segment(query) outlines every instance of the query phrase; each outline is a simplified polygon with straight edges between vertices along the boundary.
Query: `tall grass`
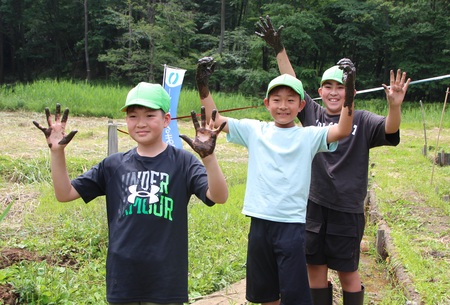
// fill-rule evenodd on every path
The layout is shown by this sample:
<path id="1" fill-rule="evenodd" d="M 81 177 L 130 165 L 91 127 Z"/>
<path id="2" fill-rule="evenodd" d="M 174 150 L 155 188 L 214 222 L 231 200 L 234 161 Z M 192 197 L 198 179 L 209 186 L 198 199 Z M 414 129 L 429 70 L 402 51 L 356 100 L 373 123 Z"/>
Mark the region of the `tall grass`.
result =
<path id="1" fill-rule="evenodd" d="M 45 80 L 41 80 L 26 84 L 19 84 L 12 86 L 2 86 L 0 89 L 0 110 L 7 111 L 25 110 L 35 112 L 41 112 L 46 107 L 53 109 L 56 103 L 60 103 L 64 108 L 68 107 L 73 115 L 80 116 L 89 116 L 108 117 L 113 118 L 120 114 L 119 110 L 125 100 L 129 88 L 119 86 L 107 85 L 101 85 L 97 86 L 82 82 L 67 81 Z"/>
<path id="2" fill-rule="evenodd" d="M 5 86 L 0 87 L 0 110 L 5 111 L 12 111 L 23 110 L 35 112 L 42 112 L 46 106 L 53 110 L 56 103 L 60 103 L 63 108 L 69 108 L 72 115 L 79 116 L 87 116 L 106 117 L 114 119 L 121 118 L 125 115 L 119 109 L 124 105 L 128 91 L 132 88 L 120 86 L 104 85 L 93 85 L 83 82 L 42 80 L 27 84 L 18 84 L 12 87 L 3 85 Z M 186 89 L 181 91 L 178 113 L 180 117 L 187 116 L 189 121 L 191 109 L 199 113 L 200 103 L 197 91 Z M 239 95 L 233 95 L 231 98 L 218 92 L 215 98 L 218 106 L 228 109 L 249 106 L 257 106 L 258 102 L 254 98 L 250 98 Z M 238 117 L 242 117 L 251 113 L 257 114 L 264 111 L 258 107 L 251 111 L 236 111 L 232 113 Z"/>
<path id="3" fill-rule="evenodd" d="M 119 109 L 123 106 L 128 92 L 131 88 L 118 85 L 94 85 L 83 82 L 47 80 L 42 80 L 27 84 L 18 84 L 12 87 L 4 85 L 0 87 L 0 111 L 12 111 L 23 110 L 35 112 L 41 112 L 46 107 L 52 109 L 57 102 L 65 108 L 69 108 L 72 115 L 83 116 L 107 117 L 112 119 L 123 118 L 123 114 Z M 219 110 L 226 111 L 227 116 L 238 118 L 253 118 L 263 120 L 270 120 L 270 116 L 265 109 L 262 98 L 244 96 L 240 94 L 226 94 L 219 92 L 212 92 L 214 99 Z M 189 117 L 191 110 L 199 112 L 200 104 L 197 90 L 183 88 L 180 95 L 177 117 Z M 410 102 L 407 95 L 402 107 L 404 127 L 418 127 L 423 125 L 423 116 L 421 107 L 418 102 Z M 423 101 L 426 125 L 430 127 L 439 127 L 445 94 L 443 89 L 442 101 Z M 386 115 L 388 110 L 387 103 L 384 97 L 384 93 L 380 93 L 380 99 L 364 100 L 362 96 L 357 96 L 355 105 L 356 109 L 365 109 L 381 115 Z M 450 127 L 450 118 L 449 111 L 446 111 L 442 121 L 444 127 Z M 246 109 L 239 108 L 251 107 Z"/>

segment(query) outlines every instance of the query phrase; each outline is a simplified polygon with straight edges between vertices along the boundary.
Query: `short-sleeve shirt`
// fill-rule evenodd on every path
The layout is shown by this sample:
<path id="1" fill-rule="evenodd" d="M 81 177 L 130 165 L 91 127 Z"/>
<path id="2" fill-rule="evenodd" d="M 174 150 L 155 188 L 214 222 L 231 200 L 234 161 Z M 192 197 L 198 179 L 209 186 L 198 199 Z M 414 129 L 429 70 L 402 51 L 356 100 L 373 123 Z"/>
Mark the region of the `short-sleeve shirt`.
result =
<path id="1" fill-rule="evenodd" d="M 227 135 L 227 141 L 244 146 L 248 149 L 248 163 L 247 180 L 243 211 L 245 215 L 276 222 L 295 223 L 305 223 L 306 210 L 311 174 L 311 162 L 318 151 L 335 151 L 338 142 L 327 144 L 328 127 L 303 127 L 279 128 L 272 122 L 263 122 L 247 119 L 239 120 L 228 118 L 229 133 Z"/>
<path id="2" fill-rule="evenodd" d="M 179 303 L 188 301 L 188 257 L 187 208 L 191 195 L 194 194 L 209 206 L 215 204 L 205 197 L 208 187 L 206 170 L 201 162 L 191 153 L 168 145 L 167 149 L 156 157 L 144 157 L 139 155 L 135 148 L 127 152 L 114 154 L 106 158 L 87 172 L 71 182 L 84 201 L 88 202 L 99 196 L 106 195 L 106 203 L 109 231 L 109 241 L 106 268 L 107 301 L 112 303 L 143 302 L 166 303 Z"/>
<path id="3" fill-rule="evenodd" d="M 311 186 L 309 198 L 315 203 L 338 211 L 352 213 L 364 213 L 364 201 L 367 193 L 368 177 L 369 150 L 374 147 L 386 145 L 394 146 L 398 144 L 400 140 L 399 131 L 393 134 L 385 134 L 385 117 L 363 110 L 356 110 L 354 114 L 352 131 L 349 136 L 339 141 L 339 146 L 336 151 L 330 154 L 318 153 L 313 161 Z M 330 126 L 338 123 L 340 115 L 328 115 L 325 108 L 316 103 L 306 93 L 305 97 L 306 107 L 299 113 L 298 117 L 304 126 Z"/>

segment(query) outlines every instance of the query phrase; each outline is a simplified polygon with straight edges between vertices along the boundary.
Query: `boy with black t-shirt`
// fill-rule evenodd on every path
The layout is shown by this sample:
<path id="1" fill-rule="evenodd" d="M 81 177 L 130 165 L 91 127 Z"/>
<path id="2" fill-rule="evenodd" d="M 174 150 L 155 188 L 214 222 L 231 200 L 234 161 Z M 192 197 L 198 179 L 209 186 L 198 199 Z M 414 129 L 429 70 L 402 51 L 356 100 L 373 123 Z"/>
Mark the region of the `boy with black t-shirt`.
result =
<path id="1" fill-rule="evenodd" d="M 227 185 L 214 153 L 217 136 L 225 124 L 215 130 L 211 129 L 213 122 L 206 126 L 204 108 L 202 108 L 202 123 L 200 127 L 194 111 L 192 117 L 196 131 L 195 140 L 181 136 L 201 157 L 202 163 L 191 153 L 164 143 L 162 139 L 162 132 L 170 123 L 170 97 L 161 85 L 141 82 L 129 92 L 125 104 L 121 110 L 126 112 L 126 121 L 129 135 L 138 143 L 136 147 L 124 153 L 120 152 L 109 156 L 85 173 L 70 181 L 66 167 L 64 147 L 72 140 L 76 131 L 65 134 L 65 128 L 68 116 L 68 108 L 64 112 L 62 118 L 60 104 L 56 106 L 55 122 L 51 119 L 49 109 L 45 110 L 49 128 L 42 127 L 38 122 L 32 122 L 45 133 L 51 154 L 51 171 L 55 194 L 58 201 L 67 202 L 81 197 L 86 203 L 99 196 L 106 196 L 106 203 L 109 232 L 109 238 L 106 271 L 107 301 L 111 304 L 180 304 L 188 302 L 188 255 L 187 206 L 192 194 L 209 206 L 225 202 L 228 197 Z"/>

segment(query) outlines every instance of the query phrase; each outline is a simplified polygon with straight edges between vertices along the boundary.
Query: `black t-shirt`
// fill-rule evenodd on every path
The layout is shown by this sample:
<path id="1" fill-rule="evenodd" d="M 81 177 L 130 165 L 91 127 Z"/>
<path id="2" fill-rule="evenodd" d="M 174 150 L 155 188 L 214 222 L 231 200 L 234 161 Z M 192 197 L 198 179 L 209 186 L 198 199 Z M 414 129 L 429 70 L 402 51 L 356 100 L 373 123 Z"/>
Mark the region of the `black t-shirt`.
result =
<path id="1" fill-rule="evenodd" d="M 126 153 L 117 153 L 106 158 L 87 172 L 71 182 L 86 203 L 99 196 L 106 195 L 107 212 L 109 231 L 109 243 L 106 267 L 107 301 L 113 303 L 140 302 L 169 303 L 188 302 L 188 265 L 187 206 L 192 193 L 209 206 L 215 204 L 205 197 L 208 186 L 206 171 L 202 163 L 192 154 L 184 150 L 177 149 L 169 145 L 165 151 L 154 157 L 141 157 L 134 148 Z"/>
<path id="2" fill-rule="evenodd" d="M 337 150 L 331 153 L 320 153 L 315 156 L 312 166 L 312 176 L 309 199 L 318 204 L 339 211 L 351 213 L 364 213 L 364 200 L 367 194 L 369 153 L 370 148 L 386 145 L 396 146 L 400 140 L 399 132 L 392 134 L 385 134 L 385 117 L 377 115 L 365 110 L 355 110 L 354 115 L 352 133 L 344 139 L 340 140 Z M 312 100 L 309 95 L 305 94 L 306 106 L 299 114 L 298 118 L 304 126 L 325 126 L 337 124 L 339 120 L 340 115 L 328 115 L 325 108 Z"/>

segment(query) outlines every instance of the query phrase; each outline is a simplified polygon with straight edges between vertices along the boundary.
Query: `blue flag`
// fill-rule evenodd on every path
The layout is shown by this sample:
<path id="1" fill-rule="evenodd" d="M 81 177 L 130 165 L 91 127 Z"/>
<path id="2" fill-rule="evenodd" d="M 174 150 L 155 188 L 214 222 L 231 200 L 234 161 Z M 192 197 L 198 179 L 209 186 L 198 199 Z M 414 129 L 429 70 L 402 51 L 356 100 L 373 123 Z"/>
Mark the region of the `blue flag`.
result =
<path id="1" fill-rule="evenodd" d="M 186 70 L 173 67 L 169 67 L 165 65 L 163 87 L 168 93 L 171 99 L 171 103 L 169 112 L 172 118 L 177 117 L 177 111 L 180 93 L 182 86 L 183 81 Z M 179 134 L 177 120 L 171 120 L 171 121 L 168 127 L 166 127 L 163 133 L 163 141 L 168 144 L 178 148 L 182 149 L 182 143 Z"/>

